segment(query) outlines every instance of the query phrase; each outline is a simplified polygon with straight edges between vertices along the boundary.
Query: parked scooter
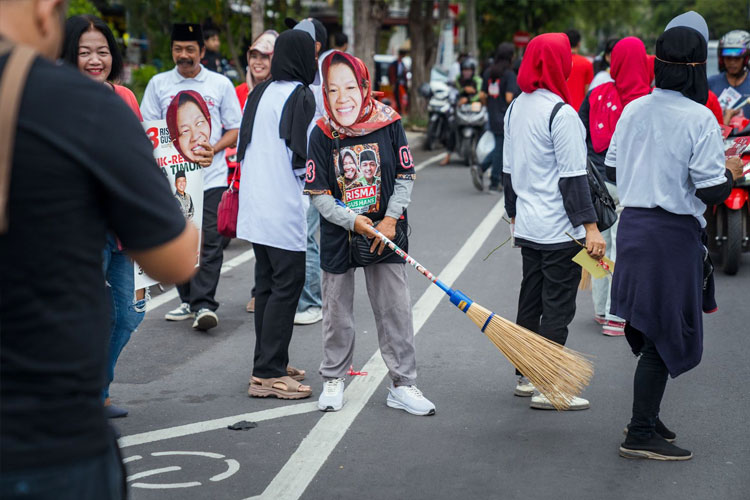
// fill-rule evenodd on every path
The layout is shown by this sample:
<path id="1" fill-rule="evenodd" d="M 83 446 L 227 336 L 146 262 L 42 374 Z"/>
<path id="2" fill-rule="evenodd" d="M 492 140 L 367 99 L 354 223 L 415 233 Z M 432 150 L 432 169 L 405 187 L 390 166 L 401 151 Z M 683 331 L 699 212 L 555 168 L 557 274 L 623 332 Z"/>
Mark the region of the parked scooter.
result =
<path id="1" fill-rule="evenodd" d="M 424 149 L 430 151 L 434 149 L 438 143 L 449 148 L 449 141 L 454 140 L 453 134 L 454 112 L 455 103 L 457 99 L 457 90 L 444 82 L 436 81 L 424 84 L 418 89 L 421 96 L 428 100 L 428 125 L 424 145 Z"/>
<path id="2" fill-rule="evenodd" d="M 465 104 L 458 106 L 456 113 L 456 149 L 464 161 L 467 166 L 478 163 L 476 153 L 477 144 L 484 130 L 488 120 L 488 115 L 486 107 L 479 101 L 471 103 Z"/>
<path id="3" fill-rule="evenodd" d="M 725 141 L 725 156 L 739 156 L 742 160 L 745 167 L 744 176 L 736 180 L 729 196 L 722 204 L 708 207 L 706 211 L 706 215 L 709 250 L 714 256 L 714 260 L 724 273 L 730 275 L 735 275 L 740 267 L 742 252 L 750 252 L 750 164 L 750 136 L 728 137 Z"/>

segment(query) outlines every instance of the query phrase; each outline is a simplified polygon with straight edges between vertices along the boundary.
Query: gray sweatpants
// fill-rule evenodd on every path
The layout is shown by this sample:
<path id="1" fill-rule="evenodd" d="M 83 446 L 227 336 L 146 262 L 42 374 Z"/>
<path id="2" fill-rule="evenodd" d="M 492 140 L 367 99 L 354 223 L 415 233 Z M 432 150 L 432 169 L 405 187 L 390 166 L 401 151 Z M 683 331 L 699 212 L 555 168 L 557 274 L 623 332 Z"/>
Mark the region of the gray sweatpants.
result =
<path id="1" fill-rule="evenodd" d="M 369 297 L 375 319 L 381 354 L 395 386 L 412 385 L 416 382 L 416 366 L 412 312 L 405 264 L 394 263 L 390 264 L 380 263 L 363 268 Z M 320 373 L 325 380 L 344 377 L 352 362 L 355 340 L 354 315 L 354 268 L 342 274 L 322 272 L 323 322 L 323 360 L 320 367 Z"/>

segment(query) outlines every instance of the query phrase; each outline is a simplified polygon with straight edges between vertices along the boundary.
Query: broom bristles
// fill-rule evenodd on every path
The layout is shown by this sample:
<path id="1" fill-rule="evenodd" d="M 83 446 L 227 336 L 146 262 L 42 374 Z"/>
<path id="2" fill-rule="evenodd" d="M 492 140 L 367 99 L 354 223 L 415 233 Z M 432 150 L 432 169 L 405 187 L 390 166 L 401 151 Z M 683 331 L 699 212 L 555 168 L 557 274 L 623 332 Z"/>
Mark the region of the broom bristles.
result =
<path id="1" fill-rule="evenodd" d="M 573 397 L 579 395 L 588 384 L 593 375 L 593 363 L 581 354 L 564 347 L 497 315 L 493 316 L 487 323 L 492 312 L 473 302 L 466 313 L 472 321 L 481 328 L 487 324 L 484 333 L 519 371 L 530 380 L 538 391 L 545 395 L 556 409 L 563 410 L 568 408 Z"/>

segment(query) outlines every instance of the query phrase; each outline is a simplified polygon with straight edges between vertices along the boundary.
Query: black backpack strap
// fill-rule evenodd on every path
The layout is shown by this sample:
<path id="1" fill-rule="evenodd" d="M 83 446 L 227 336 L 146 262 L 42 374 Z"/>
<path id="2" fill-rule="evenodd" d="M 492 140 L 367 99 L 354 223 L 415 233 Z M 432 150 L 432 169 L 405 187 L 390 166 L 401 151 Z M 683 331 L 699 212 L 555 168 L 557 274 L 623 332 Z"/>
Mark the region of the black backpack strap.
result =
<path id="1" fill-rule="evenodd" d="M 565 104 L 564 102 L 559 102 L 554 106 L 549 119 L 549 123 L 548 127 L 551 134 L 552 125 L 556 115 Z"/>

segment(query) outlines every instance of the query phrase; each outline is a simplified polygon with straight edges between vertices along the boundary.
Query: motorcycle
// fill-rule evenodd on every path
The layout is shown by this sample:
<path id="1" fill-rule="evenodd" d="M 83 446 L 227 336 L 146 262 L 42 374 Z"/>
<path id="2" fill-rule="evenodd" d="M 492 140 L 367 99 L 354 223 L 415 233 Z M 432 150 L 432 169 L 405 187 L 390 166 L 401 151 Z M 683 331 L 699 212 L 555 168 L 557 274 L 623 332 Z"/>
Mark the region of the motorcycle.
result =
<path id="1" fill-rule="evenodd" d="M 428 100 L 428 125 L 424 143 L 424 149 L 428 151 L 435 149 L 437 143 L 441 143 L 445 146 L 449 146 L 449 141 L 453 140 L 452 134 L 454 117 L 454 108 L 457 97 L 457 90 L 443 82 L 437 81 L 433 81 L 429 83 L 425 83 L 418 89 L 421 96 Z"/>
<path id="2" fill-rule="evenodd" d="M 484 130 L 488 120 L 488 115 L 486 107 L 479 101 L 471 103 L 465 104 L 458 106 L 456 113 L 456 132 L 457 138 L 456 149 L 464 161 L 467 166 L 478 163 L 476 153 L 477 144 Z"/>
<path id="3" fill-rule="evenodd" d="M 714 256 L 715 261 L 725 274 L 732 275 L 737 273 L 741 263 L 742 253 L 750 251 L 750 164 L 750 136 L 726 137 L 725 142 L 725 156 L 739 156 L 742 160 L 745 168 L 743 177 L 736 179 L 729 196 L 722 204 L 708 207 L 706 213 L 709 250 Z"/>

